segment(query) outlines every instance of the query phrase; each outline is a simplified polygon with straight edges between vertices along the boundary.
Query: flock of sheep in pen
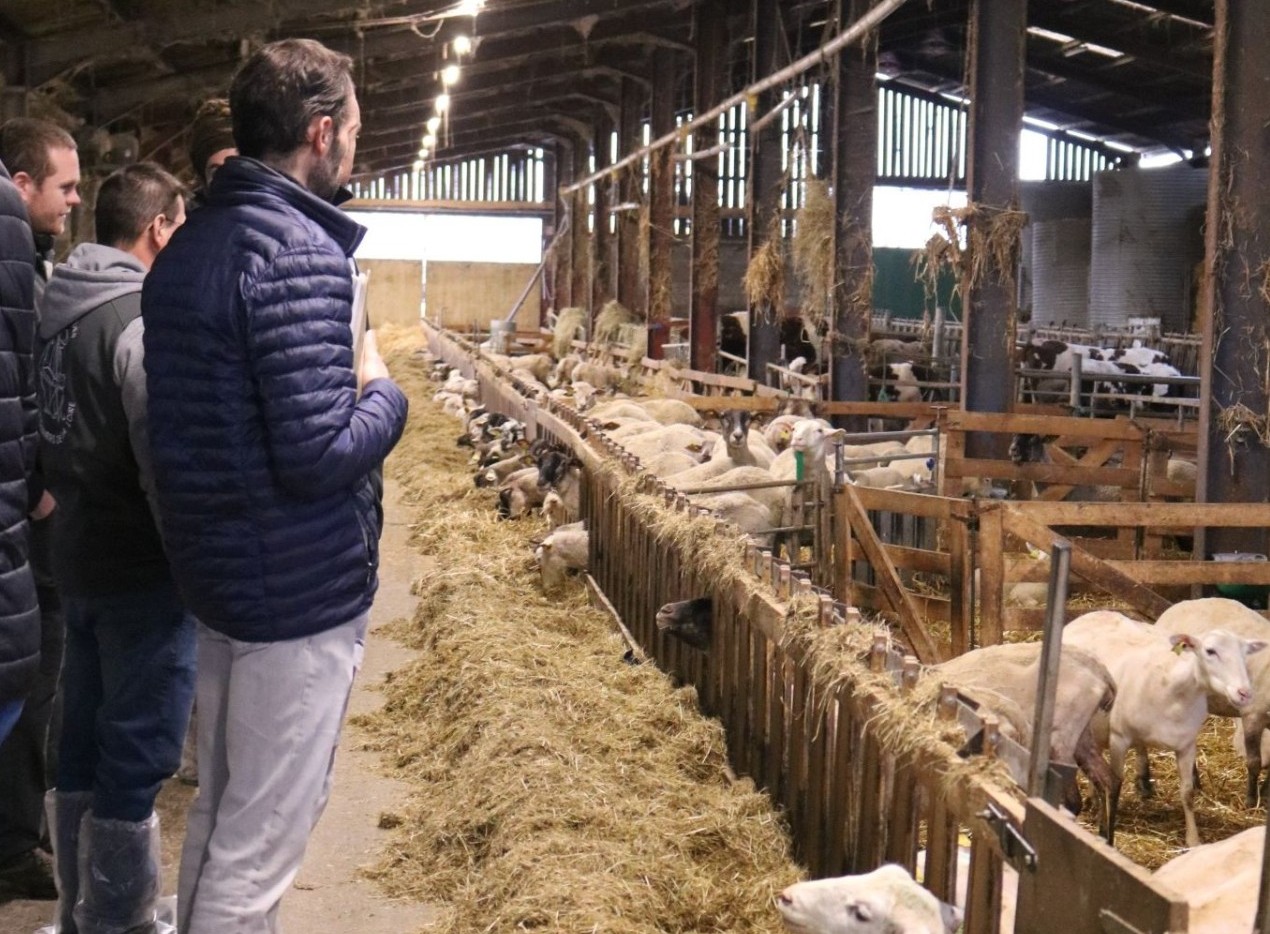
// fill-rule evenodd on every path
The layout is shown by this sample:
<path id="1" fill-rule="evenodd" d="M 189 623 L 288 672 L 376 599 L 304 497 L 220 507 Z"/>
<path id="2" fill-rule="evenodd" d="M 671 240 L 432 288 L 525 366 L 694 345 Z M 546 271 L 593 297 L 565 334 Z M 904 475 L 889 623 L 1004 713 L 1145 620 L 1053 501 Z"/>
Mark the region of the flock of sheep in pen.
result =
<path id="1" fill-rule="evenodd" d="M 1157 870 L 1157 875 L 1192 902 L 1191 932 L 1249 930 L 1255 909 L 1264 827 L 1201 846 L 1195 814 L 1196 739 L 1209 713 L 1238 719 L 1235 741 L 1247 764 L 1247 805 L 1255 806 L 1261 793 L 1262 744 L 1270 712 L 1270 622 L 1236 601 L 1217 598 L 1179 602 L 1151 626 L 1110 610 L 1088 613 L 1065 627 L 1051 759 L 1076 766 L 1089 779 L 1101 831 L 1113 841 L 1121 780 L 1128 750 L 1138 751 L 1137 793 L 1152 795 L 1146 749 L 1171 750 L 1176 757 L 1188 852 Z M 780 534 L 796 536 L 796 453 L 813 481 L 828 482 L 843 435 L 820 419 L 780 414 L 761 424 L 744 411 L 730 411 L 707 423 L 693 407 L 673 398 L 629 398 L 614 392 L 622 378 L 617 369 L 572 355 L 556 361 L 544 353 L 515 357 L 485 354 L 510 373 L 522 392 L 565 399 L 638 459 L 641 467 L 769 547 L 780 548 Z M 464 424 L 458 443 L 471 446 L 476 485 L 496 489 L 499 513 L 509 520 L 541 512 L 551 529 L 535 550 L 545 590 L 587 567 L 588 535 L 579 518 L 581 466 L 569 451 L 526 439 L 524 425 L 477 405 L 478 385 L 436 362 L 433 376 L 443 383 L 433 399 Z M 960 922 L 960 913 L 941 904 L 896 866 L 863 876 L 796 884 L 779 897 L 778 906 L 789 930 L 828 934 L 880 931 L 952 932 Z M 1041 648 L 1034 643 L 981 648 L 937 667 L 931 674 L 960 688 L 998 716 L 1005 736 L 1030 744 Z M 906 439 L 851 445 L 846 457 L 850 482 L 921 491 L 930 487 L 934 442 L 931 433 L 916 432 Z M 712 645 L 710 600 L 703 598 L 662 607 L 657 627 L 700 651 Z M 1082 805 L 1074 780 L 1064 792 L 1064 804 L 1075 813 Z M 1221 865 L 1219 879 L 1204 867 Z M 786 544 L 796 554 L 796 538 Z"/>

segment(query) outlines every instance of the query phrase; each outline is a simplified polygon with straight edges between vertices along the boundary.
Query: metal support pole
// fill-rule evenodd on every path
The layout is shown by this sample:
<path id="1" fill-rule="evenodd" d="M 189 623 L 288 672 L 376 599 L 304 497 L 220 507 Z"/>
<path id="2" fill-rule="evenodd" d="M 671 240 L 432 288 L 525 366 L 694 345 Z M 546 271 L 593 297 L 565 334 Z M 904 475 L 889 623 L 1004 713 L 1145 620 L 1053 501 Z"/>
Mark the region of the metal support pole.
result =
<path id="1" fill-rule="evenodd" d="M 609 299 L 615 297 L 616 291 L 612 276 L 614 265 L 612 251 L 613 238 L 610 231 L 611 179 L 602 177 L 595 183 L 594 198 L 591 264 L 592 268 L 591 315 L 592 321 L 599 308 Z M 593 126 L 593 148 L 597 169 L 603 169 L 612 164 L 611 149 L 613 122 L 603 108 L 597 108 L 597 113 Z"/>
<path id="2" fill-rule="evenodd" d="M 662 359 L 671 315 L 671 249 L 674 236 L 674 174 L 673 151 L 669 146 L 651 154 L 649 161 L 649 261 L 647 293 L 648 356 L 653 359 Z M 650 113 L 651 135 L 657 137 L 673 131 L 675 125 L 674 100 L 676 61 L 674 51 L 659 47 L 653 54 L 653 81 Z"/>
<path id="3" fill-rule="evenodd" d="M 617 216 L 618 258 L 617 299 L 630 310 L 640 312 L 643 308 L 643 294 L 639 274 L 639 212 L 633 205 L 638 205 L 642 199 L 636 166 L 622 172 L 618 177 L 619 198 L 623 208 Z M 642 113 L 644 98 L 640 85 L 632 79 L 625 77 L 622 81 L 618 141 L 618 153 L 629 153 L 640 148 Z M 625 164 L 625 160 L 620 160 L 618 164 Z"/>
<path id="4" fill-rule="evenodd" d="M 571 247 L 569 305 L 588 310 L 588 320 L 593 320 L 594 310 L 589 308 L 591 292 L 591 242 L 588 227 L 589 206 L 587 188 L 581 188 L 569 194 L 571 227 L 569 243 Z M 586 175 L 589 162 L 590 148 L 589 141 L 584 138 L 577 138 L 574 143 L 573 156 L 573 169 L 575 178 Z"/>
<path id="5" fill-rule="evenodd" d="M 1064 540 L 1054 544 L 1051 553 L 1051 564 L 1047 598 L 1047 612 L 1039 665 L 1039 681 L 1036 702 L 1028 779 L 1028 796 L 1033 797 L 1043 796 L 1045 787 L 1045 778 L 1049 765 L 1055 703 L 1061 661 L 1062 631 L 1066 621 L 1066 608 L 1072 545 Z"/>

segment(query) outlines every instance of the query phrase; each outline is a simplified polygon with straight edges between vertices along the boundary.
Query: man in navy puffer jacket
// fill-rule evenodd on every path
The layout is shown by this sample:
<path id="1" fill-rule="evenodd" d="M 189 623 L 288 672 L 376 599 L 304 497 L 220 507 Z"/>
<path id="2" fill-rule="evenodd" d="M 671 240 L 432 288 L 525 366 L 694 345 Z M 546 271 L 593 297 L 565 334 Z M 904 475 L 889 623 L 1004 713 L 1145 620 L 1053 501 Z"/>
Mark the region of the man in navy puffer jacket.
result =
<path id="1" fill-rule="evenodd" d="M 173 572 L 190 610 L 201 622 L 198 634 L 199 795 L 191 808 L 180 874 L 178 923 L 183 934 L 274 931 L 279 901 L 297 874 L 307 838 L 325 803 L 334 752 L 374 593 L 381 525 L 378 469 L 402 433 L 408 405 L 367 335 L 356 374 L 350 325 L 353 288 L 351 257 L 365 230 L 332 205 L 350 175 L 360 121 L 349 59 L 308 39 L 268 44 L 243 64 L 229 93 L 238 152 L 215 174 L 205 207 L 194 213 L 153 265 L 142 298 L 150 439 L 162 531 Z"/>

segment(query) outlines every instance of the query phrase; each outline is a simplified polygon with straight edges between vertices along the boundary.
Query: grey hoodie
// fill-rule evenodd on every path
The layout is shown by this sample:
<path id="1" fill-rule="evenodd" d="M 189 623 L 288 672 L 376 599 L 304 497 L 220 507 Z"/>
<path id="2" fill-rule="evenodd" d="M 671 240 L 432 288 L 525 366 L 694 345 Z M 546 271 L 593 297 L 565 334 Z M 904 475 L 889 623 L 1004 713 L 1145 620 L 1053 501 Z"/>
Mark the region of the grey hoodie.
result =
<path id="1" fill-rule="evenodd" d="M 71 596 L 102 596 L 168 581 L 170 577 L 146 494 L 151 491 L 146 423 L 140 294 L 147 270 L 142 263 L 126 252 L 98 244 L 80 244 L 53 273 L 44 294 L 36 347 L 41 446 L 46 482 L 59 504 L 54 516 L 53 566 L 58 585 Z"/>

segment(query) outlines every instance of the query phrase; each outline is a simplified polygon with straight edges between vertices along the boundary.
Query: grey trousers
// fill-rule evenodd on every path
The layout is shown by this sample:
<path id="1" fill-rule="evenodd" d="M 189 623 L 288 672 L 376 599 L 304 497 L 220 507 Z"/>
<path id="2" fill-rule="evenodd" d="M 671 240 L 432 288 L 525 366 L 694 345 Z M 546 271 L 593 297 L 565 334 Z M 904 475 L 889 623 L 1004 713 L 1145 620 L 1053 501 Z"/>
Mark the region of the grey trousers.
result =
<path id="1" fill-rule="evenodd" d="M 307 841 L 328 800 L 333 762 L 354 676 L 361 664 L 368 614 L 308 638 L 269 643 L 239 642 L 199 624 L 197 692 L 199 790 L 189 812 L 178 887 L 178 929 L 181 934 L 276 934 L 279 903 L 298 873 Z"/>

